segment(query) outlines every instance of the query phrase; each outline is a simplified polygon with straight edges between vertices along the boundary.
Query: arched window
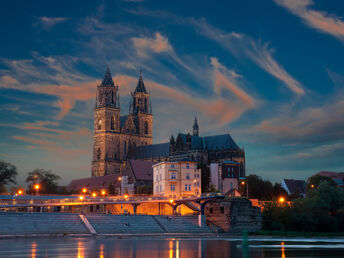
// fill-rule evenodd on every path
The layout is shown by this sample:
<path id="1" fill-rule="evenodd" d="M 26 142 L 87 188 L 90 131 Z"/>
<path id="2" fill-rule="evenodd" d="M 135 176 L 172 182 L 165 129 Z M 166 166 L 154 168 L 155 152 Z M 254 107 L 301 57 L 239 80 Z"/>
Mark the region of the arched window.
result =
<path id="1" fill-rule="evenodd" d="M 97 150 L 97 160 L 100 160 L 101 156 L 101 151 L 99 147 Z"/>
<path id="2" fill-rule="evenodd" d="M 138 107 L 140 111 L 142 109 L 142 105 L 141 107 L 142 103 L 141 105 L 142 101 L 140 97 L 138 100 Z"/>
<path id="3" fill-rule="evenodd" d="M 111 103 L 114 104 L 114 92 L 112 90 L 111 95 Z"/>
<path id="4" fill-rule="evenodd" d="M 144 134 L 148 134 L 148 124 L 146 121 L 144 124 Z"/>
<path id="5" fill-rule="evenodd" d="M 147 103 L 147 99 L 145 97 L 144 102 L 144 109 L 147 110 L 148 110 Z"/>
<path id="6" fill-rule="evenodd" d="M 101 130 L 101 127 L 102 121 L 100 118 L 98 121 L 97 129 L 100 130 Z"/>
<path id="7" fill-rule="evenodd" d="M 111 118 L 111 130 L 114 130 L 115 128 L 115 120 L 113 116 Z"/>

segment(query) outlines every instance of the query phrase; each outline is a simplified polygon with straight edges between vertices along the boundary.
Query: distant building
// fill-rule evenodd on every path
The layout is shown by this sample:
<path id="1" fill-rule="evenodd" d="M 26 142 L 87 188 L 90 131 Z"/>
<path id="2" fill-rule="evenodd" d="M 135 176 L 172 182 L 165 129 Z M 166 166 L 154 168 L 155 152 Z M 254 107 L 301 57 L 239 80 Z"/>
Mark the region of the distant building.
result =
<path id="1" fill-rule="evenodd" d="M 197 196 L 201 194 L 201 170 L 197 168 L 197 162 L 192 161 L 188 161 L 170 162 L 165 161 L 160 163 L 153 165 L 153 194 L 157 196 L 164 196 L 174 198 L 182 196 Z"/>
<path id="2" fill-rule="evenodd" d="M 94 177 L 84 178 L 72 180 L 70 183 L 67 187 L 67 191 L 76 193 L 81 191 L 84 187 L 85 188 L 90 192 L 91 191 L 95 191 L 108 190 L 111 183 L 113 187 L 119 189 L 121 185 L 121 181 L 119 176 L 115 174 L 105 175 L 107 176 Z"/>
<path id="3" fill-rule="evenodd" d="M 344 172 L 335 172 L 325 171 L 321 171 L 313 175 L 314 176 L 319 175 L 329 177 L 339 186 L 342 187 L 344 187 Z"/>
<path id="4" fill-rule="evenodd" d="M 227 160 L 217 163 L 211 163 L 210 166 L 210 170 L 211 184 L 218 190 L 223 193 L 227 193 L 232 191 L 233 190 L 238 190 L 238 186 L 240 178 L 244 179 L 245 175 L 240 163 L 229 160 Z"/>
<path id="5" fill-rule="evenodd" d="M 306 182 L 303 180 L 285 179 L 284 178 L 281 184 L 282 188 L 283 188 L 287 191 L 288 195 L 299 195 L 303 197 L 305 197 L 306 193 Z"/>

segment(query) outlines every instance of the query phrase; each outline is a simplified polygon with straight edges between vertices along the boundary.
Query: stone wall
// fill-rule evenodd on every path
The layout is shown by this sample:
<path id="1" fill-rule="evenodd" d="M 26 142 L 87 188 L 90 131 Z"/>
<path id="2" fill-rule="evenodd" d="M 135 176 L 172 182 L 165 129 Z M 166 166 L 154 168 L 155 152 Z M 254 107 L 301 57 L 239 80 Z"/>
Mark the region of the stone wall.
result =
<path id="1" fill-rule="evenodd" d="M 226 200 L 221 200 L 210 202 L 205 205 L 205 211 L 206 219 L 208 224 L 212 224 L 220 228 L 225 232 L 240 232 L 246 230 L 252 232 L 259 231 L 262 226 L 262 216 L 260 208 L 252 206 L 251 202 L 245 198 L 237 197 L 233 197 Z"/>

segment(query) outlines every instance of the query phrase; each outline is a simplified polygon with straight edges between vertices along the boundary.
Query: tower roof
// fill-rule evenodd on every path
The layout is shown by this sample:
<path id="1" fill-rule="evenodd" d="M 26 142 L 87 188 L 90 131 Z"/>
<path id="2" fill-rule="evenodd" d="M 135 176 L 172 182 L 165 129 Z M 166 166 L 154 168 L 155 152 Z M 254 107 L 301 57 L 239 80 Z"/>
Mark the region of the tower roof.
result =
<path id="1" fill-rule="evenodd" d="M 195 118 L 193 128 L 194 129 L 198 130 L 199 127 L 198 126 L 197 119 L 195 115 Z"/>
<path id="2" fill-rule="evenodd" d="M 109 67 L 107 67 L 105 75 L 103 80 L 101 84 L 101 86 L 105 87 L 107 86 L 114 87 L 114 82 L 113 82 Z"/>
<path id="3" fill-rule="evenodd" d="M 135 94 L 137 92 L 147 93 L 146 88 L 145 88 L 142 76 L 142 72 L 140 70 L 140 75 L 138 83 L 135 90 Z"/>

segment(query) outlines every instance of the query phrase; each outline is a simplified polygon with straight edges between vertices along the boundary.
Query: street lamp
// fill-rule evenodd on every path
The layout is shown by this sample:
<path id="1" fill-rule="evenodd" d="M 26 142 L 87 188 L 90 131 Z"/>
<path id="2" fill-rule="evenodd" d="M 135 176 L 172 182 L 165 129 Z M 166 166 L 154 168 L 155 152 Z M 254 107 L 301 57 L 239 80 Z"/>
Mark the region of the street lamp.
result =
<path id="1" fill-rule="evenodd" d="M 92 197 L 96 197 L 97 195 L 94 191 L 92 194 Z"/>
<path id="2" fill-rule="evenodd" d="M 102 190 L 101 193 L 103 196 L 107 193 L 106 192 L 105 190 Z"/>
<path id="3" fill-rule="evenodd" d="M 122 184 L 120 184 L 120 195 L 121 197 L 121 192 Z M 118 181 L 121 181 L 122 179 L 122 177 L 118 177 Z"/>
<path id="4" fill-rule="evenodd" d="M 84 194 L 87 192 L 87 188 L 83 188 L 82 191 Z"/>
<path id="5" fill-rule="evenodd" d="M 36 195 L 38 195 L 38 192 L 40 188 L 40 185 L 39 184 L 35 184 L 34 187 L 36 190 Z"/>
<path id="6" fill-rule="evenodd" d="M 168 201 L 172 204 L 174 201 L 175 200 L 171 199 Z"/>
<path id="7" fill-rule="evenodd" d="M 279 200 L 280 203 L 284 203 L 285 199 L 284 197 L 280 197 Z"/>
<path id="8" fill-rule="evenodd" d="M 85 198 L 83 196 L 79 196 L 79 200 L 81 201 Z"/>
<path id="9" fill-rule="evenodd" d="M 241 185 L 244 187 L 246 183 L 246 197 L 248 200 L 248 182 L 242 181 L 241 180 Z"/>
<path id="10" fill-rule="evenodd" d="M 18 190 L 17 195 L 22 195 L 23 194 L 23 190 Z"/>

